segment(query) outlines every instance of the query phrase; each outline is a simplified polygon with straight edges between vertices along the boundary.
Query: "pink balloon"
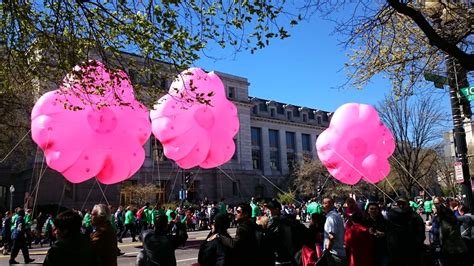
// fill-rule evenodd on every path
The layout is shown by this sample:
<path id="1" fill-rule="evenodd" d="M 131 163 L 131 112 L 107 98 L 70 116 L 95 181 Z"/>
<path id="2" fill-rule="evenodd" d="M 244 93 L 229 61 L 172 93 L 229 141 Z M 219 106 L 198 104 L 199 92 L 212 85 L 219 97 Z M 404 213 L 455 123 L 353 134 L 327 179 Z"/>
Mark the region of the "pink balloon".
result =
<path id="1" fill-rule="evenodd" d="M 44 152 L 48 166 L 63 174 L 68 181 L 75 183 L 79 183 L 96 176 L 101 183 L 108 184 L 116 183 L 124 180 L 136 173 L 143 163 L 145 156 L 143 146 L 150 136 L 151 132 L 147 109 L 134 99 L 133 88 L 126 74 L 122 71 L 109 71 L 101 62 L 91 61 L 87 66 L 76 66 L 72 74 L 67 75 L 61 87 L 57 90 L 45 93 L 36 103 L 31 113 L 32 125 L 32 138 Z"/>
<path id="2" fill-rule="evenodd" d="M 332 118 L 329 127 L 321 133 L 316 142 L 316 146 L 319 158 L 333 177 L 344 183 L 352 185 L 355 184 L 362 178 L 368 182 L 375 183 L 384 179 L 390 173 L 390 167 L 388 160 L 395 148 L 395 144 L 393 136 L 388 128 L 381 122 L 376 110 L 372 106 L 363 104 L 351 103 L 343 105 L 337 109 Z"/>
<path id="3" fill-rule="evenodd" d="M 159 99 L 150 114 L 152 122 L 152 131 L 156 138 L 163 144 L 165 156 L 176 161 L 181 168 L 188 169 L 199 165 L 204 168 L 212 168 L 223 164 L 231 159 L 235 151 L 235 145 L 233 139 L 239 129 L 239 121 L 235 105 L 227 99 L 223 83 L 214 72 L 206 73 L 201 68 L 191 68 L 183 72 L 172 84 L 168 94 Z M 196 95 L 211 96 L 209 106 L 196 102 Z"/>

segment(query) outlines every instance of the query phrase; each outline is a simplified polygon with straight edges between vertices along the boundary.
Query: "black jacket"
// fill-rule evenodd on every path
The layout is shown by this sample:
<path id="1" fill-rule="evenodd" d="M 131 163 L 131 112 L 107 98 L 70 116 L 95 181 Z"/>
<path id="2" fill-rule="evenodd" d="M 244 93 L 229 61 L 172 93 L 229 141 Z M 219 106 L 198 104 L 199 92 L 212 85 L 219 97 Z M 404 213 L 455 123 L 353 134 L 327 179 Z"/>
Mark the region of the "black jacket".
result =
<path id="1" fill-rule="evenodd" d="M 225 266 L 230 265 L 231 260 L 230 257 L 230 248 L 226 246 L 222 243 L 221 239 L 216 238 L 211 241 L 206 241 L 201 244 L 198 255 L 198 261 L 201 266 Z M 221 235 L 221 238 L 228 238 L 230 241 L 231 237 L 228 235 Z M 212 234 L 207 237 L 209 238 Z"/>
<path id="2" fill-rule="evenodd" d="M 309 241 L 305 238 L 311 236 L 308 230 L 304 225 L 293 219 L 283 216 L 278 217 L 273 217 L 268 226 L 266 233 L 266 238 L 265 242 L 270 245 L 275 255 L 276 262 L 291 262 L 295 264 L 295 255 L 302 247 L 304 243 Z"/>
<path id="3" fill-rule="evenodd" d="M 95 266 L 99 265 L 99 260 L 92 248 L 91 242 L 89 238 L 84 235 L 77 233 L 67 239 L 57 241 L 53 245 L 49 250 L 43 263 L 44 266 L 61 266 L 65 265 L 72 266 Z"/>
<path id="4" fill-rule="evenodd" d="M 149 230 L 143 234 L 143 261 L 138 262 L 139 265 L 145 265 L 149 266 L 153 265 L 168 266 L 176 266 L 175 247 L 167 232 L 156 230 Z"/>

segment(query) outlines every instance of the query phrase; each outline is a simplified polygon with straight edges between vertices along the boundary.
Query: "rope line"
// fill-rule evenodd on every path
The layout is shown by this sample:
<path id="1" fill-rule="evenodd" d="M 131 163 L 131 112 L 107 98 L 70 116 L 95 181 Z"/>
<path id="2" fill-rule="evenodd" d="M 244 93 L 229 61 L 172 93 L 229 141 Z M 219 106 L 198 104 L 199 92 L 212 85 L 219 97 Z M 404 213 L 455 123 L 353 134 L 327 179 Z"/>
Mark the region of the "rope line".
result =
<path id="1" fill-rule="evenodd" d="M 96 182 L 93 182 L 93 183 L 90 189 L 89 190 L 88 194 L 82 206 L 80 211 L 83 211 L 85 206 L 86 205 L 90 195 L 94 186 L 95 186 Z"/>
<path id="2" fill-rule="evenodd" d="M 17 142 L 14 146 L 5 156 L 0 162 L 1 163 L 3 163 L 8 157 L 21 143 L 31 131 L 31 129 L 29 129 L 27 133 Z"/>
<path id="3" fill-rule="evenodd" d="M 421 184 L 416 178 L 414 178 L 412 174 L 397 160 L 395 156 L 392 156 L 392 157 L 403 170 L 405 170 L 406 174 L 407 172 L 409 176 L 419 185 L 421 189 L 427 193 L 430 197 L 433 197 L 433 195 L 422 185 Z"/>
<path id="4" fill-rule="evenodd" d="M 110 205 L 108 200 L 107 199 L 107 198 L 104 191 L 101 186 L 96 176 L 95 180 L 101 192 L 103 197 L 105 200 L 107 204 L 108 207 Z"/>
<path id="5" fill-rule="evenodd" d="M 273 186 L 281 192 L 284 193 L 288 193 L 286 192 L 281 189 L 266 177 L 264 175 L 260 174 L 261 178 L 262 177 Z M 301 203 L 299 204 L 304 204 L 295 198 L 291 197 L 291 199 L 292 199 L 296 202 Z"/>

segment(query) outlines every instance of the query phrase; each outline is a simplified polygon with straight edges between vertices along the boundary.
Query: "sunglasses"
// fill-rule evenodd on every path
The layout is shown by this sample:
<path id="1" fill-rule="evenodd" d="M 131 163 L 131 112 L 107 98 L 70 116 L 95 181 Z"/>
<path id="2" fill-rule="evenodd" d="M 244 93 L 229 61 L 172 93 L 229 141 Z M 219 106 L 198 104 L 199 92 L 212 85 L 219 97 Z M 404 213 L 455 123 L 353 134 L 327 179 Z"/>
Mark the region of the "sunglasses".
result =
<path id="1" fill-rule="evenodd" d="M 236 213 L 240 213 L 238 214 L 242 213 L 242 210 L 236 210 Z"/>

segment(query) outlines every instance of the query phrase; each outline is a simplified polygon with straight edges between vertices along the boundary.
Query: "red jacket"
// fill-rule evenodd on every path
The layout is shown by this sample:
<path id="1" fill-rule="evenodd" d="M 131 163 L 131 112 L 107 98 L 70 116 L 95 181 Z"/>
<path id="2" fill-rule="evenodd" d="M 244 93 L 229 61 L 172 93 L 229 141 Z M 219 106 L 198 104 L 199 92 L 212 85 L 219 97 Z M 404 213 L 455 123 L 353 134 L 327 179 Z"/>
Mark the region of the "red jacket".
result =
<path id="1" fill-rule="evenodd" d="M 373 266 L 374 258 L 374 240 L 366 227 L 360 224 L 354 223 L 350 227 L 346 229 L 345 236 L 345 241 L 346 255 L 350 262 L 350 266 Z"/>

